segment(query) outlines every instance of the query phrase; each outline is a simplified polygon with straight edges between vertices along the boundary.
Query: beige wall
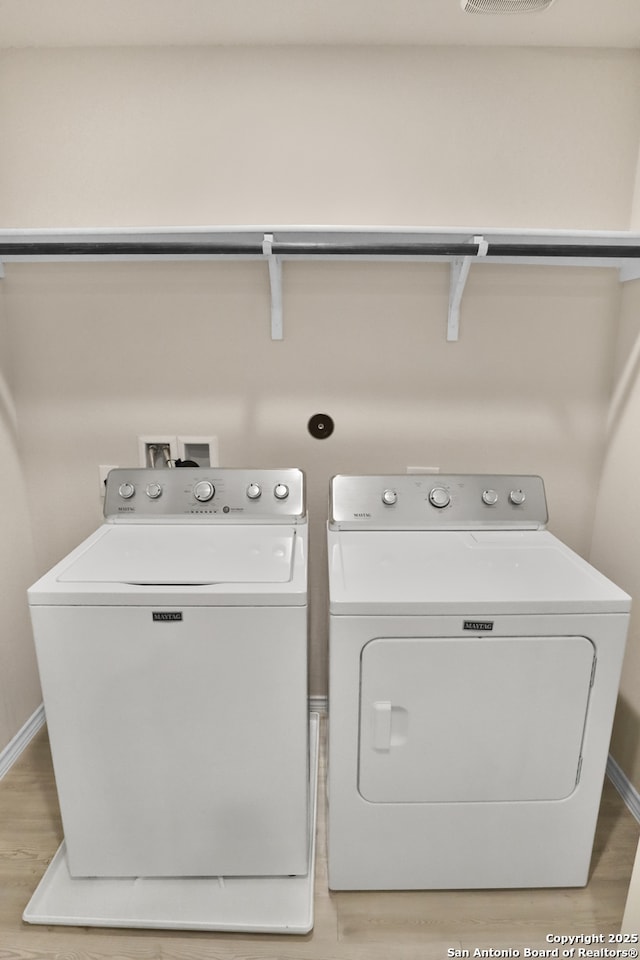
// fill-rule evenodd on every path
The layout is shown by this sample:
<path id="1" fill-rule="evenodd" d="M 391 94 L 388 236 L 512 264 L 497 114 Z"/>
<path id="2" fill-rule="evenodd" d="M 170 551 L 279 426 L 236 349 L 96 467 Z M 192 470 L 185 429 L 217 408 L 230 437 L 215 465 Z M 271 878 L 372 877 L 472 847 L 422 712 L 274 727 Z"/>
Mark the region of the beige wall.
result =
<path id="1" fill-rule="evenodd" d="M 620 330 L 616 363 L 616 385 L 609 414 L 608 449 L 601 480 L 591 554 L 591 560 L 634 597 L 629 637 L 623 671 L 611 752 L 636 788 L 640 791 L 640 693 L 638 687 L 640 672 L 640 506 L 636 495 L 640 465 L 638 438 L 640 419 L 640 281 L 633 281 L 623 286 Z"/>
<path id="2" fill-rule="evenodd" d="M 446 471 L 539 471 L 547 482 L 553 530 L 583 553 L 588 551 L 605 440 L 620 292 L 614 272 L 579 269 L 473 266 L 465 295 L 460 343 L 445 343 L 449 275 L 446 266 L 418 264 L 284 264 L 285 341 L 270 341 L 267 268 L 260 263 L 8 265 L 2 285 L 11 359 L 11 383 L 40 572 L 98 524 L 97 465 L 137 461 L 136 435 L 153 432 L 217 434 L 223 464 L 297 464 L 308 472 L 313 543 L 312 694 L 326 693 L 326 617 L 324 537 L 328 477 L 337 471 L 403 471 L 407 465 L 439 466 Z M 631 205 L 640 127 L 640 57 L 634 53 L 528 50 L 312 49 L 74 50 L 13 51 L 0 54 L 0 227 L 256 223 L 458 224 L 562 228 L 625 229 Z M 309 438 L 305 422 L 313 412 L 329 412 L 337 422 L 334 436 L 322 442 Z M 13 539 L 0 545 L 1 562 L 11 563 Z M 18 617 L 20 590 L 5 602 Z"/>
<path id="3" fill-rule="evenodd" d="M 0 220 L 5 227 L 146 224 L 305 223 L 536 226 L 544 228 L 627 228 L 640 131 L 637 53 L 583 50 L 432 48 L 302 48 L 15 50 L 0 54 Z"/>
<path id="4" fill-rule="evenodd" d="M 0 282 L 0 464 L 0 497 L 2 521 L 0 547 L 0 750 L 8 743 L 36 709 L 41 699 L 38 684 L 26 604 L 26 588 L 33 579 L 35 570 L 29 513 L 23 473 L 19 457 L 15 406 L 8 382 L 8 371 L 10 361 L 3 289 Z"/>

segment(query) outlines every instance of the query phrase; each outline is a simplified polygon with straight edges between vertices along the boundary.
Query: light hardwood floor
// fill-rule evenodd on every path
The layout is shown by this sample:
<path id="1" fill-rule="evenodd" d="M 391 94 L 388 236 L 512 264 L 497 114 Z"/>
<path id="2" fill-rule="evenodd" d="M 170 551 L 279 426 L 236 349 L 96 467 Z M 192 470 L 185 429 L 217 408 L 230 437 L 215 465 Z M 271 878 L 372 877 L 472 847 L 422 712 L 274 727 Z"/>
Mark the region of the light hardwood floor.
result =
<path id="1" fill-rule="evenodd" d="M 243 960 L 446 960 L 449 950 L 477 949 L 517 950 L 550 948 L 546 934 L 607 934 L 619 931 L 640 828 L 610 783 L 605 783 L 589 885 L 582 889 L 448 892 L 444 891 L 332 893 L 328 892 L 325 847 L 324 749 L 321 753 L 321 764 L 314 932 L 305 937 L 229 935 L 181 931 L 119 930 L 33 926 L 22 923 L 22 912 L 60 842 L 62 834 L 47 737 L 43 729 L 0 784 L 0 960 Z"/>

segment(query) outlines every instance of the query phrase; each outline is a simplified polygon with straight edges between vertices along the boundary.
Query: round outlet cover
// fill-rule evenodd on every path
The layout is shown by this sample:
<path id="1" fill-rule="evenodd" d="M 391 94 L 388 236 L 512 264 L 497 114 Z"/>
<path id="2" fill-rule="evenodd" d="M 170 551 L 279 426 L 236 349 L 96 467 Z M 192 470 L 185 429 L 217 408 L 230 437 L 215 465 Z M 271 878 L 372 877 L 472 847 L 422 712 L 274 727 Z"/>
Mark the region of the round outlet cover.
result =
<path id="1" fill-rule="evenodd" d="M 311 417 L 308 422 L 308 432 L 315 438 L 320 439 L 324 439 L 330 436 L 334 430 L 334 420 L 327 414 L 319 413 Z"/>

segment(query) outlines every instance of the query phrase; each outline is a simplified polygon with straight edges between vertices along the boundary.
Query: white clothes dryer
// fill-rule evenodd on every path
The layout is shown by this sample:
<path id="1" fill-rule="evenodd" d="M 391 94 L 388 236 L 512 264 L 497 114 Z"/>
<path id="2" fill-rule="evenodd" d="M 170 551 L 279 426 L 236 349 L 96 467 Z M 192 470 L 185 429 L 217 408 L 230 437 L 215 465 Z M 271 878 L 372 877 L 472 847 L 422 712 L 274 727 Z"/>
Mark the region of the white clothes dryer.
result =
<path id="1" fill-rule="evenodd" d="M 328 539 L 330 611 L 330 664 L 328 794 L 329 887 L 336 889 L 494 888 L 584 885 L 587 881 L 628 624 L 630 598 L 544 528 L 548 519 L 544 486 L 540 477 L 463 475 L 338 477 L 332 479 Z"/>
<path id="2" fill-rule="evenodd" d="M 309 866 L 309 723 L 307 689 L 307 526 L 303 473 L 294 469 L 121 469 L 110 471 L 106 489 L 105 524 L 31 587 L 28 594 L 65 839 L 69 875 L 74 878 L 181 877 L 284 877 L 307 874 Z"/>

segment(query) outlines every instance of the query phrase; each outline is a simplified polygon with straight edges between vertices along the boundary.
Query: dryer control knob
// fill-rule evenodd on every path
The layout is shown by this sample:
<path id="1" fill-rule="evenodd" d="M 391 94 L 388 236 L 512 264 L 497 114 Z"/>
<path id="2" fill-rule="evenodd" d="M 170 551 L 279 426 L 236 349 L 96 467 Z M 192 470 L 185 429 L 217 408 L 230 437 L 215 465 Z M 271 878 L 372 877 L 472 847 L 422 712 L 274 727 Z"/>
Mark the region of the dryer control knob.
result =
<path id="1" fill-rule="evenodd" d="M 275 485 L 274 491 L 274 495 L 276 499 L 281 500 L 286 500 L 289 495 L 289 487 L 285 484 L 280 484 Z"/>
<path id="2" fill-rule="evenodd" d="M 499 496 L 496 490 L 490 489 L 485 489 L 482 494 L 482 499 L 485 504 L 491 506 L 495 505 L 498 502 Z"/>
<path id="3" fill-rule="evenodd" d="M 525 502 L 526 498 L 525 492 L 520 489 L 510 491 L 509 498 L 510 502 L 515 505 L 521 505 Z"/>
<path id="4" fill-rule="evenodd" d="M 429 494 L 429 500 L 434 507 L 441 509 L 449 505 L 451 498 L 447 489 L 443 487 L 433 487 Z"/>
<path id="5" fill-rule="evenodd" d="M 396 504 L 398 499 L 398 495 L 396 491 L 392 489 L 385 489 L 382 495 L 382 502 L 386 505 L 392 505 Z"/>
<path id="6" fill-rule="evenodd" d="M 162 487 L 160 483 L 156 482 L 151 482 L 147 484 L 146 491 L 147 496 L 151 499 L 156 499 L 160 497 L 162 493 Z"/>
<path id="7" fill-rule="evenodd" d="M 251 483 L 247 488 L 246 494 L 248 498 L 252 500 L 256 500 L 260 498 L 262 491 L 260 485 L 256 483 Z"/>
<path id="8" fill-rule="evenodd" d="M 132 483 L 124 481 L 126 482 L 121 483 L 118 491 L 121 498 L 125 499 L 129 499 L 134 496 L 135 491 L 135 487 Z"/>
<path id="9" fill-rule="evenodd" d="M 215 487 L 209 480 L 202 480 L 195 483 L 194 492 L 195 499 L 201 502 L 206 502 L 212 499 L 215 493 Z"/>

